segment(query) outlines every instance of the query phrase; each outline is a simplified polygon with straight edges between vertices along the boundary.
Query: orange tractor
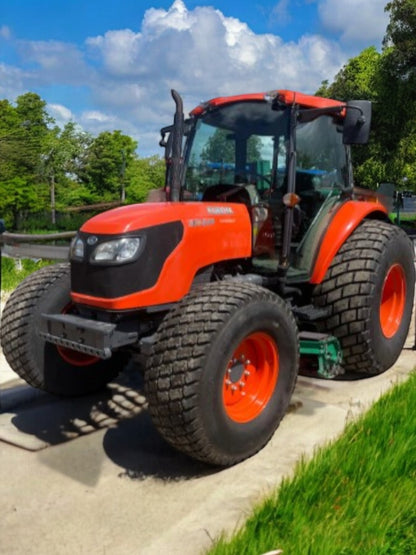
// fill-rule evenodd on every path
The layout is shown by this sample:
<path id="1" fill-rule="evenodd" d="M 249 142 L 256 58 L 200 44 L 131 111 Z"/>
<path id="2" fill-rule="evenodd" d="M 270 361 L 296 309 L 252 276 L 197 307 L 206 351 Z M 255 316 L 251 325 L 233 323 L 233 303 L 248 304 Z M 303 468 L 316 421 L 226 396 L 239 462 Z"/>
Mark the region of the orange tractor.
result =
<path id="1" fill-rule="evenodd" d="M 174 447 L 195 458 L 216 465 L 232 465 L 256 453 L 268 442 L 288 408 L 301 360 L 317 354 L 316 373 L 331 378 L 342 372 L 381 374 L 397 360 L 407 335 L 412 311 L 415 276 L 413 247 L 405 233 L 391 223 L 382 196 L 354 188 L 349 145 L 368 141 L 372 106 L 366 101 L 343 102 L 282 90 L 266 93 L 216 98 L 196 107 L 185 120 L 180 96 L 172 90 L 176 108 L 173 125 L 163 128 L 161 144 L 165 149 L 167 165 L 164 202 L 125 206 L 96 215 L 82 226 L 71 245 L 69 264 L 59 264 L 39 270 L 21 283 L 9 298 L 2 317 L 1 344 L 10 366 L 31 385 L 57 395 L 79 395 L 94 391 L 112 380 L 129 359 L 144 361 L 144 385 L 153 422 L 163 437 Z"/>

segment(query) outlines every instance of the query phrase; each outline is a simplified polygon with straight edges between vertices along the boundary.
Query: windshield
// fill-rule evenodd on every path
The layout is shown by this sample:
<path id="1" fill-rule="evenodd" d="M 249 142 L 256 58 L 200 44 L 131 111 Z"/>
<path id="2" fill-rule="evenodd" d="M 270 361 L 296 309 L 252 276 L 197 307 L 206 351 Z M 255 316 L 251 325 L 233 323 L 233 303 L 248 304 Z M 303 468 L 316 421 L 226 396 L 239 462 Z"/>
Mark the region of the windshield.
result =
<path id="1" fill-rule="evenodd" d="M 342 127 L 331 117 L 326 114 L 308 123 L 298 124 L 296 131 L 297 165 L 296 172 L 296 184 L 297 192 L 301 194 L 306 189 L 318 191 L 341 190 L 349 187 L 349 181 L 348 162 L 345 147 L 342 136 Z"/>
<path id="2" fill-rule="evenodd" d="M 188 142 L 186 155 L 187 163 L 184 187 L 184 200 L 199 200 L 204 198 L 209 188 L 220 185 L 246 185 L 254 202 L 273 186 L 277 186 L 283 181 L 286 173 L 288 117 L 286 112 L 272 110 L 268 102 L 238 102 L 211 110 L 198 119 Z"/>

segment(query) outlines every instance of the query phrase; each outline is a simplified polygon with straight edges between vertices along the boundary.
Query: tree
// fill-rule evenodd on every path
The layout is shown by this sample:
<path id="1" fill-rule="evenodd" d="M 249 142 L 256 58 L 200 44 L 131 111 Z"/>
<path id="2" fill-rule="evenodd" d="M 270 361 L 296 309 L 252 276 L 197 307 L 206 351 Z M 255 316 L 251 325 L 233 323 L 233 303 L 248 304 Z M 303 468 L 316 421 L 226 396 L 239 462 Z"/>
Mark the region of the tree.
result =
<path id="1" fill-rule="evenodd" d="M 42 209 L 45 205 L 45 188 L 39 173 L 39 165 L 42 152 L 43 142 L 49 131 L 49 124 L 54 121 L 46 112 L 45 103 L 37 94 L 27 93 L 18 97 L 14 106 L 6 100 L 0 101 L 0 187 L 1 191 L 0 206 L 1 214 L 13 226 L 17 226 L 23 215 L 30 210 Z"/>
<path id="2" fill-rule="evenodd" d="M 37 211 L 40 203 L 42 204 L 45 200 L 44 191 L 37 191 L 26 178 L 16 176 L 0 182 L 0 211 L 1 217 L 5 220 L 7 229 L 17 229 L 20 227 L 22 216 L 29 211 Z"/>
<path id="3" fill-rule="evenodd" d="M 50 200 L 51 220 L 52 224 L 56 224 L 56 195 L 57 189 L 66 190 L 68 183 L 68 175 L 74 175 L 79 167 L 81 157 L 86 147 L 91 141 L 90 136 L 78 128 L 74 122 L 68 122 L 62 130 L 56 126 L 49 130 L 43 141 L 41 159 L 41 176 L 47 180 L 49 186 L 50 196 Z"/>
<path id="4" fill-rule="evenodd" d="M 208 140 L 206 145 L 202 151 L 201 156 L 201 160 L 206 162 L 235 163 L 235 142 L 229 137 L 230 133 L 226 130 L 218 128 Z M 252 135 L 247 142 L 247 160 L 251 161 L 260 160 L 260 153 L 261 141 L 259 137 Z"/>
<path id="5" fill-rule="evenodd" d="M 415 75 L 416 69 L 416 2 L 413 0 L 393 0 L 386 5 L 385 9 L 390 15 L 390 19 L 383 42 L 385 49 L 391 49 L 391 59 L 395 74 L 402 79 L 405 79 Z"/>
<path id="6" fill-rule="evenodd" d="M 128 170 L 132 162 L 135 158 L 135 152 L 138 144 L 130 137 L 121 133 L 121 131 L 117 130 L 112 132 L 106 131 L 99 134 L 91 143 L 87 148 L 82 167 L 79 169 L 78 174 L 82 181 L 94 191 L 102 196 L 103 200 L 114 199 L 117 195 L 123 203 L 125 199 L 125 191 L 127 186 Z"/>
<path id="7" fill-rule="evenodd" d="M 126 189 L 127 195 L 127 202 L 131 203 L 138 202 L 144 202 L 147 198 L 150 191 L 154 189 L 163 189 L 165 180 L 165 160 L 156 155 L 151 157 L 134 159 L 127 170 L 126 175 L 128 184 Z"/>
<path id="8" fill-rule="evenodd" d="M 328 86 L 328 81 L 322 82 L 321 86 L 315 94 L 321 96 L 328 97 L 340 100 L 367 99 L 376 100 L 377 96 L 376 82 L 378 73 L 381 54 L 377 52 L 376 47 L 372 46 L 362 51 L 358 56 L 349 60 L 337 74 L 332 84 Z"/>
<path id="9" fill-rule="evenodd" d="M 409 70 L 405 75 L 399 72 L 396 57 L 396 47 L 392 43 L 380 53 L 373 47 L 367 48 L 356 57 L 349 60 L 336 76 L 333 83 L 323 82 L 317 94 L 342 100 L 361 99 L 371 100 L 373 104 L 372 129 L 369 145 L 362 147 L 353 147 L 354 171 L 357 185 L 375 188 L 382 181 L 401 183 L 404 175 L 409 178 L 409 186 L 416 185 L 413 180 L 414 172 L 410 169 L 415 162 L 413 144 L 416 131 L 416 95 L 414 79 L 410 75 Z M 393 2 L 386 7 L 392 6 Z"/>

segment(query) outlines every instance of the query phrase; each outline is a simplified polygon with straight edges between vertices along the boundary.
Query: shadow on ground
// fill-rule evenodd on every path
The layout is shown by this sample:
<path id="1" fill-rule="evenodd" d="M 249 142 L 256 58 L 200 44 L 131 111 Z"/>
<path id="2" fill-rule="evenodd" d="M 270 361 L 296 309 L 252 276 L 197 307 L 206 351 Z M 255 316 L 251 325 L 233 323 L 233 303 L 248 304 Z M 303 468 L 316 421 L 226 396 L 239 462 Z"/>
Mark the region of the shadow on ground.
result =
<path id="1" fill-rule="evenodd" d="M 102 441 L 100 448 L 111 461 L 120 468 L 119 477 L 134 480 L 141 480 L 151 477 L 163 480 L 190 480 L 219 470 L 197 462 L 171 448 L 159 435 L 152 423 L 147 411 L 147 404 L 143 392 L 143 382 L 141 373 L 134 367 L 128 367 L 121 375 L 102 392 L 85 397 L 73 399 L 64 399 L 45 394 L 39 394 L 11 410 L 0 415 L 0 440 L 30 451 L 39 451 L 39 458 L 46 464 L 66 475 L 83 482 L 91 483 L 99 477 L 88 474 L 88 480 L 85 480 L 85 466 L 92 462 L 93 451 L 97 456 L 97 445 Z M 89 455 L 83 464 L 75 464 L 73 454 L 77 453 L 82 461 L 79 451 L 84 449 Z M 85 438 L 83 446 L 71 441 L 101 431 L 89 439 Z M 78 467 L 78 477 L 74 471 L 74 465 Z M 58 451 L 47 449 L 51 447 L 59 447 Z"/>

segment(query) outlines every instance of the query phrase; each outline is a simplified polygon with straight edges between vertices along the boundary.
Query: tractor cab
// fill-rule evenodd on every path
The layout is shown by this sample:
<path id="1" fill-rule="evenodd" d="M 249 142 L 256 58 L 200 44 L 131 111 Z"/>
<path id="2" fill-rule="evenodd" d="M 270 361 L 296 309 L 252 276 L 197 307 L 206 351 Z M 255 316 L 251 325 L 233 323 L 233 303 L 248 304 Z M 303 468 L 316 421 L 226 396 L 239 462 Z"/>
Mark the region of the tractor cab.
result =
<path id="1" fill-rule="evenodd" d="M 362 106 L 350 110 L 345 103 L 286 91 L 216 98 L 195 108 L 185 122 L 177 113 L 173 127 L 162 129 L 162 136 L 170 131 L 169 139 L 160 143 L 166 147 L 167 167 L 167 197 L 172 200 L 229 203 L 241 203 L 247 206 L 252 224 L 253 257 L 252 263 L 258 271 L 276 271 L 288 266 L 294 279 L 310 273 L 312 261 L 308 253 L 313 251 L 326 224 L 325 215 L 339 198 L 352 193 L 352 173 L 344 123 L 348 112 L 352 112 L 353 122 L 348 119 L 348 143 L 356 142 L 358 130 L 362 141 L 363 126 L 369 126 Z"/>

